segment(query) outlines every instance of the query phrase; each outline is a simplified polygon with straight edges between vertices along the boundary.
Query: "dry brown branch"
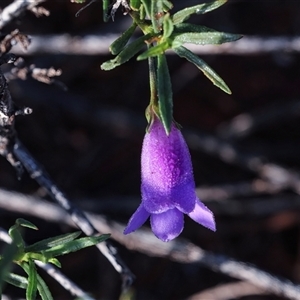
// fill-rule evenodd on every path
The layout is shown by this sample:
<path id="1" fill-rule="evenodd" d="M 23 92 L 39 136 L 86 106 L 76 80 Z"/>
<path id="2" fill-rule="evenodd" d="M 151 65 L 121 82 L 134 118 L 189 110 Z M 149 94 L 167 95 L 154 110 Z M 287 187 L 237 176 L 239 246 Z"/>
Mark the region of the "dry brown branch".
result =
<path id="1" fill-rule="evenodd" d="M 214 201 L 222 200 L 239 197 L 249 196 L 253 196 L 261 194 L 275 194 L 281 191 L 281 188 L 267 181 L 259 179 L 256 179 L 252 181 L 236 182 L 232 184 L 227 184 L 216 186 L 210 186 L 206 187 L 204 186 L 196 188 L 196 192 L 200 199 L 205 201 L 216 200 Z"/>
<path id="2" fill-rule="evenodd" d="M 122 232 L 125 226 L 117 222 L 109 221 L 103 216 L 87 213 L 87 215 L 93 223 L 96 228 L 101 232 L 111 233 L 113 239 L 121 243 L 129 249 L 141 252 L 150 256 L 165 257 L 180 263 L 192 263 L 201 264 L 213 270 L 241 280 L 247 281 L 252 284 L 275 294 L 284 296 L 293 299 L 300 299 L 300 286 L 294 284 L 287 280 L 279 279 L 264 271 L 243 262 L 240 262 L 228 257 L 207 252 L 195 245 L 181 238 L 165 243 L 160 241 L 148 230 L 143 228 L 128 236 L 124 236 Z M 71 226 L 75 226 L 70 217 L 63 209 L 56 205 L 30 196 L 27 196 L 13 192 L 1 191 L 0 196 L 0 206 L 4 209 L 24 214 L 35 216 L 51 222 L 57 222 L 61 224 L 67 224 Z"/>
<path id="3" fill-rule="evenodd" d="M 15 54 L 29 55 L 46 54 L 87 55 L 101 55 L 109 53 L 108 49 L 112 42 L 120 36 L 116 34 L 96 35 L 72 36 L 66 34 L 62 35 L 31 35 L 32 43 L 28 50 L 25 54 L 19 46 L 17 46 L 13 49 Z M 268 53 L 286 52 L 290 53 L 295 52 L 300 52 L 300 37 L 263 37 L 244 37 L 244 38 L 233 43 L 229 43 L 216 46 L 214 45 L 203 45 L 205 46 L 188 45 L 187 48 L 200 55 L 260 55 Z M 173 55 L 175 52 L 169 51 L 167 53 Z"/>
<path id="4" fill-rule="evenodd" d="M 240 114 L 233 118 L 230 122 L 221 124 L 218 129 L 218 134 L 223 138 L 229 139 L 233 139 L 244 138 L 251 134 L 252 134 L 261 129 L 274 124 L 278 125 L 292 118 L 295 119 L 299 117 L 300 103 L 299 99 L 288 101 L 286 101 L 280 105 L 274 105 L 273 103 L 269 105 L 263 109 L 260 108 L 258 112 L 246 113 Z"/>
<path id="5" fill-rule="evenodd" d="M 259 156 L 246 153 L 244 153 L 237 148 L 232 143 L 222 140 L 215 136 L 196 132 L 187 130 L 184 130 L 184 135 L 189 145 L 192 149 L 199 150 L 218 157 L 223 161 L 229 164 L 237 165 L 255 173 L 261 178 L 269 182 L 275 187 L 279 189 L 284 189 L 291 188 L 298 194 L 300 194 L 300 177 L 299 173 L 293 170 L 290 170 L 277 164 L 265 162 L 264 158 Z"/>
<path id="6" fill-rule="evenodd" d="M 15 116 L 19 114 L 24 114 L 29 111 L 28 109 L 22 110 L 18 110 L 16 109 L 11 97 L 7 82 L 1 71 L 0 72 L 0 78 L 2 91 L 0 97 L 1 103 L 0 108 L 1 112 L 0 125 L 1 132 L 0 137 L 0 154 L 8 160 L 15 168 L 17 172 L 17 176 L 20 178 L 24 169 L 26 169 L 30 176 L 42 186 L 48 192 L 49 196 L 66 210 L 71 217 L 74 223 L 88 236 L 92 236 L 99 233 L 92 224 L 85 214 L 71 202 L 68 198 L 58 187 L 43 168 L 33 157 L 18 139 L 14 127 Z M 134 276 L 118 255 L 116 250 L 110 244 L 108 240 L 103 242 L 96 245 L 96 246 L 100 251 L 109 261 L 112 264 L 116 271 L 120 273 L 123 283 L 123 288 L 125 288 L 132 284 Z M 0 63 L 2 64 L 12 62 L 16 59 L 15 55 L 7 54 L 2 57 Z"/>
<path id="7" fill-rule="evenodd" d="M 18 29 L 17 29 L 6 35 L 0 42 L 0 54 L 4 54 L 9 52 L 13 46 L 14 44 L 19 43 L 23 51 L 28 49 L 29 43 L 30 45 L 30 40 L 28 36 L 21 33 L 20 33 Z"/>
<path id="8" fill-rule="evenodd" d="M 0 14 L 0 30 L 11 22 L 18 17 L 27 10 L 37 11 L 36 10 L 36 6 L 45 1 L 46 0 L 16 0 L 4 8 Z"/>

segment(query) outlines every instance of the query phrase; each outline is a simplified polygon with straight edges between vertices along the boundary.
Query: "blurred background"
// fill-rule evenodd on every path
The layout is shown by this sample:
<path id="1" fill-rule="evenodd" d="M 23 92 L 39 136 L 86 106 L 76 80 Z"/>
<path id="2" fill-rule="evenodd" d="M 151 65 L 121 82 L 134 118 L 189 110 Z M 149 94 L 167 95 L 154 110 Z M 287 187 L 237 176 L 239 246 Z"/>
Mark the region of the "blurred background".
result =
<path id="1" fill-rule="evenodd" d="M 300 27 L 300 2 L 293 0 L 277 1 L 229 0 L 227 4 L 208 14 L 193 17 L 190 21 L 222 31 L 243 34 L 245 46 L 242 50 L 222 51 L 216 54 L 208 52 L 199 54 L 224 80 L 232 91 L 232 95 L 227 95 L 216 87 L 191 64 L 169 52 L 168 61 L 173 84 L 175 120 L 183 126 L 183 132 L 190 147 L 198 195 L 215 214 L 218 232 L 213 233 L 186 218 L 182 237 L 204 249 L 253 264 L 262 269 L 295 282 L 300 282 L 300 172 L 300 49 L 299 45 Z M 30 35 L 34 45 L 36 39 L 40 45 L 26 53 L 13 48 L 11 52 L 23 57 L 26 66 L 34 65 L 39 68 L 54 68 L 62 70 L 62 74 L 51 86 L 30 78 L 10 80 L 9 84 L 13 99 L 17 105 L 32 107 L 32 115 L 17 117 L 16 128 L 19 138 L 67 195 L 83 209 L 125 224 L 140 202 L 140 152 L 146 125 L 144 114 L 149 98 L 147 62 L 131 61 L 109 72 L 100 70 L 100 64 L 112 57 L 107 50 L 108 43 L 130 24 L 130 16 L 124 16 L 120 8 L 113 22 L 103 23 L 102 18 L 102 1 L 97 1 L 75 18 L 76 12 L 83 6 L 66 0 L 52 0 L 41 4 L 50 11 L 50 16 L 37 18 L 29 11 L 1 31 L 5 34 L 17 28 L 23 33 Z M 131 289 L 132 299 L 185 299 L 216 286 L 232 283 L 235 279 L 198 265 L 180 263 L 128 249 L 121 244 L 115 242 L 123 259 L 137 277 Z M 119 299 L 122 279 L 95 247 L 61 258 L 63 272 L 97 299 Z M 26 242 L 31 243 L 43 238 L 75 230 L 66 224 L 52 222 L 9 209 L 2 205 L 0 212 L 0 226 L 8 230 L 18 216 L 28 219 L 41 229 L 37 232 L 26 231 Z M 0 158 L 0 188 L 48 199 L 46 193 L 26 174 L 18 182 L 15 171 L 5 159 Z M 83 41 L 73 53 L 58 42 L 44 48 L 50 35 L 63 40 L 71 37 Z M 209 299 L 286 299 L 258 290 L 248 295 Z M 73 299 L 70 295 L 52 279 L 45 275 L 55 299 Z M 92 43 L 83 44 L 86 36 L 96 37 L 106 48 L 90 51 Z M 203 2 L 194 0 L 184 1 L 174 0 L 174 11 Z M 6 293 L 18 297 L 24 297 L 23 292 L 7 287 Z M 2 9 L 12 1 L 2 0 L 0 4 Z M 3 66 L 2 70 L 8 73 L 11 66 Z M 207 299 L 201 294 L 192 299 Z"/>

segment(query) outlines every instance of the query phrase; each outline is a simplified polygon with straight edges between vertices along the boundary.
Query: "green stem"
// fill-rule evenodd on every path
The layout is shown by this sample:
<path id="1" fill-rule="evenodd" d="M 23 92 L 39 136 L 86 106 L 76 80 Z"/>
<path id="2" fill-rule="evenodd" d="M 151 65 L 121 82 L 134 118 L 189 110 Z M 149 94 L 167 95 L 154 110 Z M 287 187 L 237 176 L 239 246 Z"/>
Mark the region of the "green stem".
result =
<path id="1" fill-rule="evenodd" d="M 149 57 L 148 59 L 149 69 L 149 73 L 150 91 L 150 104 L 154 106 L 158 106 L 157 86 L 156 69 L 155 62 L 155 58 L 153 57 Z M 147 47 L 150 48 L 150 46 Z"/>

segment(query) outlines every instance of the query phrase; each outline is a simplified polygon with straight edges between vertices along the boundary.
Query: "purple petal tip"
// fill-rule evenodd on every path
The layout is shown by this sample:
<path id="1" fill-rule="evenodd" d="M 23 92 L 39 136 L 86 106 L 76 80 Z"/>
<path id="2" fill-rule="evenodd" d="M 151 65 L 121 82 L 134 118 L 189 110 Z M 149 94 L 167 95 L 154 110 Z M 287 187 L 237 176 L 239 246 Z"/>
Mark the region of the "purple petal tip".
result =
<path id="1" fill-rule="evenodd" d="M 213 231 L 216 231 L 216 225 L 213 213 L 201 202 L 197 199 L 196 203 L 195 208 L 192 212 L 188 214 L 190 218 L 191 218 L 196 222 L 209 229 Z"/>

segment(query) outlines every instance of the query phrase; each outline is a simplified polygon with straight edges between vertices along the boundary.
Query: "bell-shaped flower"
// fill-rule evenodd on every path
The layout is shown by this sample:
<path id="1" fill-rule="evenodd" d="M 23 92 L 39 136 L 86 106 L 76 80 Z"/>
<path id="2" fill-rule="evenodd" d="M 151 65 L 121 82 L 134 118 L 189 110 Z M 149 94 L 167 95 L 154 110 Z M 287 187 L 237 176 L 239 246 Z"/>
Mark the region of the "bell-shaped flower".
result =
<path id="1" fill-rule="evenodd" d="M 163 126 L 159 119 L 155 118 L 144 138 L 141 157 L 141 184 L 142 202 L 129 221 L 127 226 L 124 231 L 124 234 L 128 234 L 134 231 L 144 224 L 149 217 L 152 230 L 155 235 L 161 240 L 166 242 L 175 238 L 182 232 L 184 225 L 184 214 L 186 214 L 196 222 L 214 231 L 216 228 L 213 214 L 197 197 L 195 191 L 195 185 L 190 154 L 185 141 L 179 129 L 178 129 L 174 123 L 168 136 Z"/>

